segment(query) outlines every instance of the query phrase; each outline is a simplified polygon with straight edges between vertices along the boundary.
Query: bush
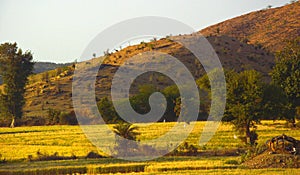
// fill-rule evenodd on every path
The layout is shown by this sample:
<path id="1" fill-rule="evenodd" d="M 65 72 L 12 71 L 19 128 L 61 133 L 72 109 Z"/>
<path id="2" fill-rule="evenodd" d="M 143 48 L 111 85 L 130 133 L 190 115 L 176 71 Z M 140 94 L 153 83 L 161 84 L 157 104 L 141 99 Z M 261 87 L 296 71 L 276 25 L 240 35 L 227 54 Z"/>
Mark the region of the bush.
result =
<path id="1" fill-rule="evenodd" d="M 268 149 L 267 145 L 263 143 L 258 144 L 255 148 L 255 155 L 258 155 L 264 152 Z"/>
<path id="2" fill-rule="evenodd" d="M 237 165 L 240 163 L 236 160 L 226 160 L 224 163 L 226 164 Z"/>
<path id="3" fill-rule="evenodd" d="M 44 117 L 38 116 L 27 116 L 23 118 L 22 117 L 21 125 L 28 126 L 42 126 L 46 124 L 46 121 Z"/>
<path id="4" fill-rule="evenodd" d="M 61 113 L 61 111 L 50 108 L 48 110 L 48 114 L 47 118 L 48 120 L 46 124 L 51 125 L 59 124 L 59 116 Z"/>
<path id="5" fill-rule="evenodd" d="M 69 113 L 60 113 L 59 118 L 59 124 L 64 125 L 77 125 L 78 123 L 75 112 L 73 111 Z"/>
<path id="6" fill-rule="evenodd" d="M 58 110 L 53 109 L 49 108 L 51 109 L 48 109 L 48 118 L 47 116 L 48 121 L 45 123 L 49 125 L 54 125 L 58 124 L 63 125 L 77 125 L 78 123 L 75 112 L 73 111 L 68 113 L 62 112 Z"/>
<path id="7" fill-rule="evenodd" d="M 87 174 L 111 174 L 109 173 L 116 174 L 125 173 L 140 172 L 144 172 L 145 170 L 146 164 L 144 163 L 129 163 L 131 164 L 121 165 L 115 165 L 101 166 L 89 167 L 88 171 L 87 169 Z"/>
<path id="8" fill-rule="evenodd" d="M 32 155 L 28 155 L 27 159 L 29 160 L 27 161 L 42 161 L 59 160 L 66 160 L 77 159 L 77 156 L 73 154 L 70 156 L 69 157 L 65 156 L 58 156 L 60 155 L 56 152 L 51 155 L 50 155 L 47 153 L 43 153 L 38 150 L 36 154 L 37 156 L 35 159 Z"/>
<path id="9" fill-rule="evenodd" d="M 184 143 L 178 146 L 178 148 L 171 152 L 170 155 L 185 156 L 192 156 L 197 155 L 198 151 L 198 148 L 196 146 L 189 144 L 186 142 L 184 142 Z"/>
<path id="10" fill-rule="evenodd" d="M 248 149 L 250 150 L 248 150 L 244 153 L 241 155 L 241 163 L 242 163 L 252 158 L 254 154 L 252 150 Z"/>
<path id="11" fill-rule="evenodd" d="M 7 160 L 4 158 L 2 158 L 2 154 L 0 154 L 0 164 L 7 163 Z"/>
<path id="12" fill-rule="evenodd" d="M 7 120 L 9 119 L 6 117 L 1 117 L 1 113 L 0 115 L 0 127 L 6 127 L 10 126 L 11 120 Z"/>
<path id="13" fill-rule="evenodd" d="M 95 159 L 100 158 L 104 158 L 106 157 L 92 151 L 88 153 L 85 158 L 87 159 L 90 158 Z"/>

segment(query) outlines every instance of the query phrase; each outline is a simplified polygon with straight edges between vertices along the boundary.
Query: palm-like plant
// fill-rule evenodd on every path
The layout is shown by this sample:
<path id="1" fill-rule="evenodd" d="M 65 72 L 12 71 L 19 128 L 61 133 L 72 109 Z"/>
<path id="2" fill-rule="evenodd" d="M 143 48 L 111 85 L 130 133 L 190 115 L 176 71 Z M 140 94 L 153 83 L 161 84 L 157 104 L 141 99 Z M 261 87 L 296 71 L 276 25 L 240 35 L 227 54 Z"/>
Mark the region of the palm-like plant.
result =
<path id="1" fill-rule="evenodd" d="M 134 155 L 135 151 L 136 153 L 138 149 L 138 145 L 136 142 L 132 142 L 129 140 L 136 140 L 137 135 L 139 135 L 140 134 L 135 131 L 139 128 L 129 123 L 119 123 L 112 128 L 114 128 L 114 132 L 119 136 L 116 136 L 116 145 L 114 148 L 116 152 L 119 156 L 129 156 Z"/>
<path id="2" fill-rule="evenodd" d="M 136 137 L 140 134 L 135 131 L 139 128 L 136 126 L 131 125 L 133 124 L 127 123 L 120 123 L 116 125 L 112 128 L 114 128 L 114 132 L 118 135 L 126 139 L 135 140 L 136 140 Z"/>

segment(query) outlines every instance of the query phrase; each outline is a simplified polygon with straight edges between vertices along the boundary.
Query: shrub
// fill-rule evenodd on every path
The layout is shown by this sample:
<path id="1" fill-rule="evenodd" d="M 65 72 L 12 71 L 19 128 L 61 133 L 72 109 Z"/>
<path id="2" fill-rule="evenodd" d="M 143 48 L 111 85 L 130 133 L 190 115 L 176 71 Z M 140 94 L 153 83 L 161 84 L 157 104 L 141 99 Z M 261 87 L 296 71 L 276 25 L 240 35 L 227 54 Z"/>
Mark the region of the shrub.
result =
<path id="1" fill-rule="evenodd" d="M 60 113 L 59 118 L 59 124 L 64 125 L 77 125 L 78 123 L 75 112 L 73 111 L 69 113 Z"/>
<path id="2" fill-rule="evenodd" d="M 267 145 L 263 143 L 258 144 L 255 148 L 255 154 L 258 155 L 264 152 L 268 149 Z"/>
<path id="3" fill-rule="evenodd" d="M 116 165 L 103 166 L 99 166 L 89 167 L 87 171 L 87 174 L 107 174 L 111 173 L 115 174 L 118 173 L 123 173 L 140 172 L 144 172 L 145 170 L 146 164 L 144 163 L 129 163 L 131 164 L 120 165 L 114 166 Z"/>
<path id="4" fill-rule="evenodd" d="M 184 143 L 178 146 L 178 148 L 171 152 L 169 155 L 185 156 L 193 156 L 197 154 L 198 152 L 198 148 L 195 146 L 186 142 L 184 142 Z"/>
<path id="5" fill-rule="evenodd" d="M 10 121 L 8 117 L 2 117 L 0 113 L 0 127 L 8 127 L 10 125 L 11 121 L 11 119 Z"/>
<path id="6" fill-rule="evenodd" d="M 54 125 L 59 123 L 59 116 L 61 113 L 61 111 L 50 108 L 48 110 L 48 117 L 47 115 L 48 120 L 47 124 L 50 125 Z"/>
<path id="7" fill-rule="evenodd" d="M 240 163 L 236 160 L 226 160 L 224 163 L 226 164 L 237 165 Z"/>
<path id="8" fill-rule="evenodd" d="M 46 121 L 44 117 L 38 116 L 25 116 L 27 117 L 23 117 L 21 123 L 21 125 L 28 126 L 42 126 L 46 124 Z"/>
<path id="9" fill-rule="evenodd" d="M 77 156 L 73 154 L 70 156 L 69 157 L 65 156 L 58 156 L 60 155 L 56 152 L 51 155 L 50 156 L 47 152 L 43 153 L 38 150 L 36 154 L 37 156 L 35 159 L 32 155 L 28 155 L 28 161 L 42 161 L 59 160 L 66 160 L 77 159 Z"/>
<path id="10" fill-rule="evenodd" d="M 54 125 L 58 124 L 63 125 L 77 125 L 78 123 L 75 112 L 73 111 L 72 111 L 68 113 L 62 112 L 58 110 L 53 109 L 49 108 L 51 109 L 48 109 L 48 114 L 47 119 L 49 120 L 45 123 L 49 125 Z"/>
<path id="11" fill-rule="evenodd" d="M 7 160 L 4 158 L 2 158 L 2 154 L 0 154 L 0 164 L 7 163 Z"/>
<path id="12" fill-rule="evenodd" d="M 247 160 L 251 159 L 253 156 L 253 151 L 249 149 L 250 150 L 248 150 L 244 153 L 241 155 L 241 163 L 245 162 Z"/>
<path id="13" fill-rule="evenodd" d="M 90 158 L 94 159 L 99 158 L 104 158 L 106 157 L 92 151 L 88 153 L 85 158 L 87 159 Z"/>

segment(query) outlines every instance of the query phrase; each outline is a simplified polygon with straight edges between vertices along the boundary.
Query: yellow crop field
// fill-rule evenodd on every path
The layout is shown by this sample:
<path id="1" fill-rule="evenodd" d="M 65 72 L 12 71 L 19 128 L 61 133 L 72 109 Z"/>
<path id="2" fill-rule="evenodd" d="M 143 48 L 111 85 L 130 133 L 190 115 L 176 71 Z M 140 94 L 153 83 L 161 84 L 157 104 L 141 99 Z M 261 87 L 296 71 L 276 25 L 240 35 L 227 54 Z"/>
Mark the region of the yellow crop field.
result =
<path id="1" fill-rule="evenodd" d="M 94 174 L 116 173 L 120 172 L 132 174 L 132 172 L 143 174 L 225 174 L 297 174 L 300 169 L 266 169 L 250 170 L 239 166 L 241 156 L 185 156 L 167 156 L 154 160 L 143 162 L 133 162 L 120 160 L 112 158 L 90 159 L 83 158 L 91 151 L 101 154 L 101 150 L 97 149 L 87 138 L 79 126 L 35 126 L 32 127 L 0 128 L 0 148 L 1 160 L 5 159 L 5 163 L 0 163 L 0 174 L 6 174 L 10 172 L 13 174 L 31 174 L 35 171 L 35 174 L 67 174 L 71 172 Z M 206 122 L 196 122 L 193 130 L 185 142 L 198 147 L 199 151 L 219 151 L 239 148 L 243 146 L 240 140 L 235 137 L 236 133 L 230 124 L 222 123 L 213 137 L 205 146 L 198 146 L 199 138 Z M 263 143 L 270 138 L 284 133 L 297 139 L 300 139 L 300 132 L 298 129 L 292 130 L 288 128 L 284 127 L 284 121 L 264 121 L 258 125 L 257 131 L 259 136 L 258 142 Z M 159 136 L 169 131 L 176 123 L 156 123 L 151 125 L 137 124 L 139 134 L 138 140 L 150 140 Z M 40 161 L 29 161 L 28 157 L 36 157 L 38 152 L 50 155 L 56 153 L 62 156 L 70 156 L 75 155 L 78 159 L 70 160 Z M 105 137 L 107 133 L 99 133 L 99 137 L 104 138 L 103 142 L 105 143 Z M 180 131 L 174 131 L 174 135 L 180 134 Z"/>

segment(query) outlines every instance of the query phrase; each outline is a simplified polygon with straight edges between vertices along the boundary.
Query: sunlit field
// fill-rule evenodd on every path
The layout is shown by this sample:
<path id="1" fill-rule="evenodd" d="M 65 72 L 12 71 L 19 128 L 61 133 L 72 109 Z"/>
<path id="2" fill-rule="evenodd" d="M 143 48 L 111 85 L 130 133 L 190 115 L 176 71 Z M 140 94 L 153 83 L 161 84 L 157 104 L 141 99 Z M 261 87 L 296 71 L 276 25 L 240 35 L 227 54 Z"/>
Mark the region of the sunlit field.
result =
<path id="1" fill-rule="evenodd" d="M 56 152 L 60 155 L 69 156 L 73 154 L 77 156 L 84 156 L 91 151 L 97 151 L 97 148 L 87 139 L 79 126 L 37 126 L 33 127 L 0 128 L 0 142 L 1 148 L 0 153 L 2 157 L 10 161 L 25 159 L 30 155 L 35 155 L 37 151 L 46 152 L 50 154 Z M 221 124 L 213 137 L 206 145 L 200 148 L 207 150 L 213 150 L 237 148 L 242 145 L 241 141 L 233 136 L 237 135 L 230 124 Z M 258 132 L 259 138 L 258 142 L 264 142 L 268 139 L 274 136 L 284 134 L 300 139 L 300 130 L 292 130 L 284 127 L 284 122 L 263 121 L 261 125 L 258 125 Z M 140 134 L 138 139 L 142 140 L 155 138 L 163 134 L 173 127 L 175 123 L 157 123 L 149 126 L 139 125 L 137 126 L 141 126 L 138 131 Z M 206 122 L 197 122 L 193 131 L 189 136 L 186 141 L 187 142 L 194 145 L 198 145 L 199 138 Z M 99 135 L 99 138 L 105 138 L 107 133 L 98 133 L 103 135 Z M 175 135 L 181 132 L 179 130 L 178 133 L 173 133 Z M 106 145 L 110 147 L 114 145 Z"/>
<path id="2" fill-rule="evenodd" d="M 238 165 L 230 162 L 240 162 L 240 157 L 236 156 L 182 157 L 175 157 L 169 156 L 146 162 L 129 162 L 111 158 L 93 159 L 87 159 L 83 158 L 90 152 L 93 151 L 101 154 L 101 150 L 97 149 L 86 137 L 79 126 L 37 126 L 33 127 L 0 128 L 0 148 L 1 160 L 5 159 L 6 163 L 0 163 L 0 174 L 14 169 L 14 173 L 32 171 L 38 172 L 44 167 L 48 167 L 42 171 L 47 174 L 75 172 L 106 173 L 114 172 L 118 169 L 124 168 L 124 172 L 131 172 L 130 168 L 141 170 L 141 174 L 156 174 L 160 172 L 159 174 L 199 174 L 199 170 L 204 174 L 263 174 L 267 172 L 273 174 L 297 174 L 298 170 L 294 169 L 278 170 L 274 169 L 262 170 L 253 170 L 241 169 L 237 170 Z M 233 130 L 232 125 L 223 123 L 219 127 L 216 133 L 210 141 L 205 146 L 198 146 L 199 138 L 206 122 L 196 122 L 195 127 L 192 132 L 186 140 L 189 144 L 197 146 L 199 151 L 216 151 L 234 149 L 244 146 L 240 140 L 235 137 L 238 134 Z M 259 137 L 258 142 L 263 143 L 270 138 L 284 133 L 297 139 L 300 139 L 300 131 L 291 129 L 284 127 L 284 121 L 263 121 L 257 128 Z M 158 123 L 151 125 L 137 124 L 139 128 L 138 132 L 142 134 L 138 136 L 138 140 L 150 140 L 159 136 L 167 132 L 173 127 L 175 123 Z M 62 156 L 70 156 L 74 155 L 79 159 L 73 160 L 47 161 L 37 161 L 31 162 L 27 160 L 29 156 L 35 157 L 39 152 L 51 155 L 56 152 Z M 107 133 L 99 133 L 99 138 L 103 138 L 104 144 Z M 174 131 L 174 135 L 180 134 L 180 131 Z M 106 145 L 112 147 L 115 145 Z"/>

